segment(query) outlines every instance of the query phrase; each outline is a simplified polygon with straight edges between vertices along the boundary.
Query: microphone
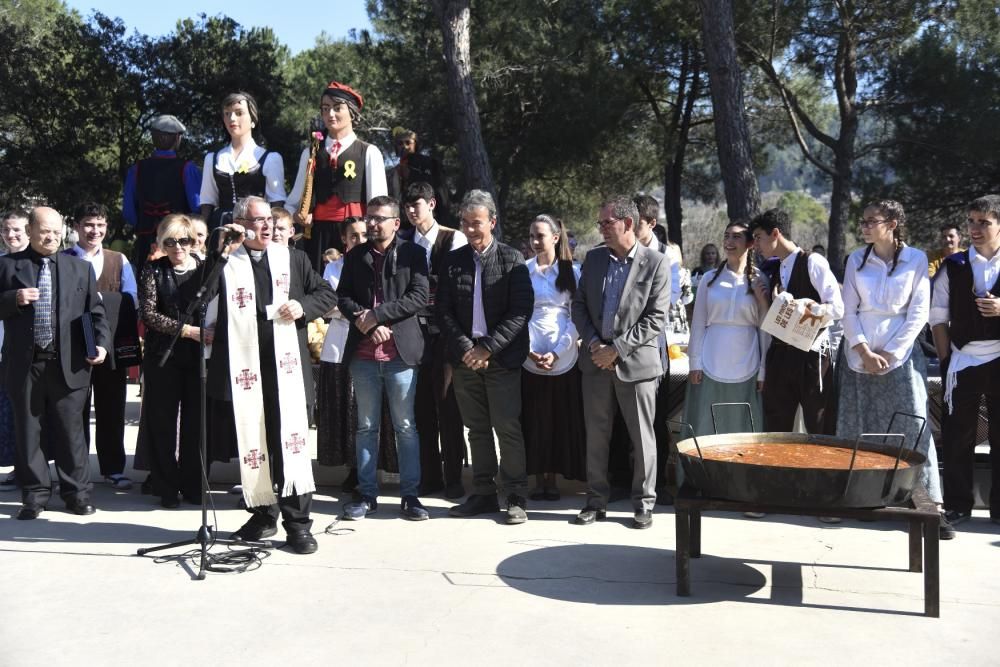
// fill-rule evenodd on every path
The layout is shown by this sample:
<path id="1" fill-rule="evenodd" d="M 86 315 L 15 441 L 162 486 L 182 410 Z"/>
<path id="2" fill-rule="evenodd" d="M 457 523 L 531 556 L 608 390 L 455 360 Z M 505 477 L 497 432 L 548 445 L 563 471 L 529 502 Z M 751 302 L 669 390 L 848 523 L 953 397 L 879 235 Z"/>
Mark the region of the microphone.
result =
<path id="1" fill-rule="evenodd" d="M 237 232 L 232 230 L 225 230 L 224 238 L 224 242 L 228 244 L 237 241 L 241 235 Z M 246 240 L 255 240 L 256 238 L 255 231 L 246 229 L 243 234 Z"/>

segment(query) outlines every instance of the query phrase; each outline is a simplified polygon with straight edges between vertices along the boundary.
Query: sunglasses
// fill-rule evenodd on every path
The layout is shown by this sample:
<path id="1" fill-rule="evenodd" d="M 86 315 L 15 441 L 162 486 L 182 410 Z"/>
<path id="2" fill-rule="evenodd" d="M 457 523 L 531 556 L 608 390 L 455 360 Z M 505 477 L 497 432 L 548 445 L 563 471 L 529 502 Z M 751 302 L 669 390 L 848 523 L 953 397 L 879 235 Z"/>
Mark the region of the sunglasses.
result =
<path id="1" fill-rule="evenodd" d="M 163 240 L 162 245 L 167 248 L 172 248 L 179 245 L 183 247 L 188 247 L 193 243 L 193 239 L 189 238 L 167 238 Z"/>

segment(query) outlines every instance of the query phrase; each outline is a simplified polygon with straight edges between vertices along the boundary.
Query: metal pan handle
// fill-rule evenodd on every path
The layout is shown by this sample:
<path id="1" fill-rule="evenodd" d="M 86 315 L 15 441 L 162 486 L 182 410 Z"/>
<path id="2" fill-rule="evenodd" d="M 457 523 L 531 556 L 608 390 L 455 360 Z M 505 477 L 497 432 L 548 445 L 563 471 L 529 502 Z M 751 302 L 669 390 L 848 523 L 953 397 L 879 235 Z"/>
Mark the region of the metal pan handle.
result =
<path id="1" fill-rule="evenodd" d="M 714 433 L 719 435 L 716 418 L 716 407 L 745 407 L 749 420 L 751 432 L 756 432 L 756 427 L 754 421 L 751 405 L 747 402 L 726 402 L 722 403 L 712 403 L 710 408 Z"/>
<path id="2" fill-rule="evenodd" d="M 841 495 L 842 500 L 848 493 L 853 475 L 858 449 L 861 442 L 868 438 L 881 438 L 884 444 L 887 438 L 900 438 L 900 449 L 905 442 L 905 434 L 895 433 L 862 433 L 856 438 L 852 452 L 852 456 L 844 489 Z M 898 465 L 898 456 L 897 458 L 897 467 Z"/>
<path id="3" fill-rule="evenodd" d="M 886 431 L 891 433 L 894 422 L 898 416 L 911 418 L 920 422 L 920 428 L 910 450 L 916 452 L 927 424 L 926 417 L 919 415 L 898 411 L 894 411 Z M 883 490 L 883 499 L 888 496 L 892 488 L 902 454 L 904 450 L 905 440 L 903 441 L 898 449 L 893 470 Z"/>
<path id="4" fill-rule="evenodd" d="M 690 432 L 699 458 L 698 460 L 707 481 L 709 481 L 709 474 L 704 462 L 704 458 L 694 430 L 692 424 L 679 420 L 667 419 L 667 424 L 674 424 L 682 427 L 686 427 Z"/>

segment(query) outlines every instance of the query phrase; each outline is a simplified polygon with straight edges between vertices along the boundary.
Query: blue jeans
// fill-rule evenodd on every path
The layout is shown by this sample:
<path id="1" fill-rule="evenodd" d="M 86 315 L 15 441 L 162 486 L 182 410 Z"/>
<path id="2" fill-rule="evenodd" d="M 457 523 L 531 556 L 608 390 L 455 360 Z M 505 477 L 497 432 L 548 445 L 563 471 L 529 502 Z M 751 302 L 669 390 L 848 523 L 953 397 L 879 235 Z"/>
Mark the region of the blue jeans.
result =
<path id="1" fill-rule="evenodd" d="M 417 495 L 420 482 L 420 445 L 415 423 L 414 405 L 416 389 L 416 367 L 408 365 L 398 357 L 388 362 L 355 359 L 349 362 L 358 409 L 358 428 L 356 438 L 357 466 L 360 492 L 365 496 L 378 497 L 377 466 L 383 390 L 389 403 L 391 419 L 395 433 L 400 472 L 400 496 Z"/>

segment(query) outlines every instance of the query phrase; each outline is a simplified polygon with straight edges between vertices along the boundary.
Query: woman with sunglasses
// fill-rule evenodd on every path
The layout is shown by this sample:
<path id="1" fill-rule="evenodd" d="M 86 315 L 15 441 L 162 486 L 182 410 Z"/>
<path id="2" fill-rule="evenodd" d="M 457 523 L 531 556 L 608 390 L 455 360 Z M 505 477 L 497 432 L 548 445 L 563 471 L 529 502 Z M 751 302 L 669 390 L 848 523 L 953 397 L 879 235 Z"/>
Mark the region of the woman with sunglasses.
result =
<path id="1" fill-rule="evenodd" d="M 196 324 L 185 324 L 168 361 L 161 368 L 160 359 L 180 325 L 180 319 L 200 285 L 202 260 L 190 252 L 197 239 L 196 227 L 186 215 L 176 214 L 165 217 L 158 227 L 157 244 L 164 256 L 144 266 L 139 287 L 140 315 L 146 327 L 143 367 L 144 379 L 142 425 L 150 451 L 149 460 L 154 493 L 160 496 L 162 507 L 178 508 L 180 493 L 193 504 L 201 501 L 201 474 L 199 447 L 200 399 L 198 360 L 200 329 Z M 180 441 L 179 456 L 175 455 L 177 448 L 178 407 L 180 411 Z M 212 331 L 205 330 L 206 343 L 212 343 Z"/>
<path id="2" fill-rule="evenodd" d="M 906 447 L 912 447 L 920 433 L 916 448 L 928 458 L 920 473 L 920 480 L 926 487 L 931 500 L 940 505 L 942 496 L 936 452 L 927 419 L 926 359 L 916 341 L 928 321 L 931 302 L 927 255 L 904 243 L 905 214 L 902 204 L 892 200 L 871 202 L 863 211 L 860 229 L 866 245 L 854 251 L 847 259 L 843 290 L 845 313 L 843 320 L 843 353 L 847 363 L 838 365 L 839 397 L 836 434 L 851 441 L 864 433 L 885 433 L 892 414 L 899 412 L 919 417 L 896 417 L 892 432 L 906 434 Z M 941 536 L 947 539 L 955 535 L 946 522 L 942 522 Z M 888 444 L 898 445 L 898 439 Z"/>

